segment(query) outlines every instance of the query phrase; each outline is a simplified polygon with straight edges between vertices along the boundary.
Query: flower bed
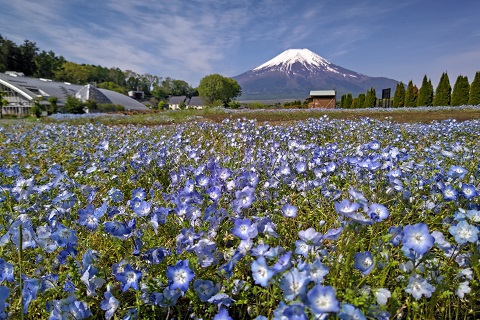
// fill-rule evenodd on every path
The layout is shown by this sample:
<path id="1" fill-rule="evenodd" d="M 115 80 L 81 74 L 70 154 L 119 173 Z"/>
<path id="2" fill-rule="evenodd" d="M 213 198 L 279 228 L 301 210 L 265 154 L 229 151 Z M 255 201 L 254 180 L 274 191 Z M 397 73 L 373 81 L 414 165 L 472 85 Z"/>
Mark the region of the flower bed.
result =
<path id="1" fill-rule="evenodd" d="M 387 318 L 474 318 L 479 316 L 479 280 L 480 168 L 479 121 L 445 121 L 428 124 L 396 124 L 368 119 L 356 120 L 331 120 L 326 116 L 287 126 L 257 125 L 254 121 L 226 120 L 219 124 L 201 122 L 164 127 L 42 124 L 0 127 L 0 318 L 18 318 L 82 319 L 90 317 L 112 319 L 177 318 L 212 319 L 301 319 L 337 316 L 342 319 Z"/>

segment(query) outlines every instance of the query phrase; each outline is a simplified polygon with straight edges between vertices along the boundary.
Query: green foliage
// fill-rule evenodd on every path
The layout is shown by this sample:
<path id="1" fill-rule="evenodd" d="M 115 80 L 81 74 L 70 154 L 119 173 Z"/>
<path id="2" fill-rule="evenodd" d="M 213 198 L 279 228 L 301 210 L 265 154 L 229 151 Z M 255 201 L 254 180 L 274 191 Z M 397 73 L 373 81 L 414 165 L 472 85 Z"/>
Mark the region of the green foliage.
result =
<path id="1" fill-rule="evenodd" d="M 376 103 L 376 91 L 374 87 L 371 87 L 367 92 L 365 98 L 364 107 L 367 108 L 375 107 Z"/>
<path id="2" fill-rule="evenodd" d="M 117 92 L 123 94 L 127 94 L 127 89 L 124 87 L 123 87 L 112 81 L 107 81 L 109 82 L 105 82 L 97 84 L 97 87 L 100 88 L 109 90 Z"/>
<path id="3" fill-rule="evenodd" d="M 49 114 L 53 114 L 58 112 L 58 105 L 57 107 L 58 98 L 53 96 L 48 98 L 49 106 L 48 112 Z"/>
<path id="4" fill-rule="evenodd" d="M 433 104 L 433 87 L 429 78 L 428 80 L 426 75 L 425 75 L 422 82 L 422 85 L 419 91 L 417 99 L 417 106 L 432 106 Z"/>
<path id="5" fill-rule="evenodd" d="M 343 94 L 341 97 L 340 101 L 339 108 L 344 109 L 345 107 L 346 94 Z"/>
<path id="6" fill-rule="evenodd" d="M 225 107 L 228 107 L 228 103 L 233 100 L 237 97 L 241 95 L 242 91 L 241 88 L 235 80 L 228 78 L 222 76 L 218 74 L 211 74 L 201 79 L 198 89 L 199 95 L 204 98 L 208 105 L 213 105 L 214 101 L 218 100 L 222 102 Z"/>
<path id="7" fill-rule="evenodd" d="M 185 110 L 187 106 L 185 102 L 183 101 L 182 100 L 179 104 L 179 109 L 181 110 Z"/>
<path id="8" fill-rule="evenodd" d="M 470 94 L 468 104 L 471 105 L 480 105 L 480 71 L 477 71 L 475 75 L 474 79 L 471 84 L 470 90 Z"/>
<path id="9" fill-rule="evenodd" d="M 78 99 L 72 96 L 67 96 L 65 104 L 65 109 L 67 113 L 79 114 L 83 114 L 84 112 L 84 108 L 87 105 Z"/>
<path id="10" fill-rule="evenodd" d="M 161 110 L 165 109 L 168 105 L 165 101 L 159 101 L 157 105 L 157 110 Z"/>
<path id="11" fill-rule="evenodd" d="M 396 108 L 403 107 L 405 104 L 405 95 L 406 97 L 405 85 L 402 83 L 404 82 L 401 82 L 397 84 L 393 99 L 393 107 Z"/>
<path id="12" fill-rule="evenodd" d="M 350 93 L 349 92 L 346 96 L 344 103 L 344 108 L 350 109 L 352 107 L 353 97 L 352 99 L 352 94 Z"/>
<path id="13" fill-rule="evenodd" d="M 444 72 L 441 77 L 434 96 L 433 103 L 434 106 L 448 106 L 450 105 L 451 97 L 451 87 L 448 76 L 446 72 Z"/>
<path id="14" fill-rule="evenodd" d="M 358 108 L 364 108 L 365 106 L 365 98 L 366 98 L 365 94 L 361 93 L 358 96 L 357 101 L 358 99 L 357 104 Z"/>
<path id="15" fill-rule="evenodd" d="M 415 107 L 418 94 L 418 89 L 413 84 L 412 80 L 411 79 L 408 84 L 407 89 L 405 93 L 405 101 L 404 106 L 407 107 Z"/>
<path id="16" fill-rule="evenodd" d="M 38 100 L 35 100 L 32 106 L 30 112 L 31 110 L 31 115 L 33 115 L 38 118 L 42 117 L 41 116 L 41 109 L 40 104 Z"/>
<path id="17" fill-rule="evenodd" d="M 468 79 L 466 76 L 459 75 L 455 83 L 453 88 L 451 100 L 451 104 L 452 106 L 456 106 L 467 105 L 469 100 L 470 86 Z"/>

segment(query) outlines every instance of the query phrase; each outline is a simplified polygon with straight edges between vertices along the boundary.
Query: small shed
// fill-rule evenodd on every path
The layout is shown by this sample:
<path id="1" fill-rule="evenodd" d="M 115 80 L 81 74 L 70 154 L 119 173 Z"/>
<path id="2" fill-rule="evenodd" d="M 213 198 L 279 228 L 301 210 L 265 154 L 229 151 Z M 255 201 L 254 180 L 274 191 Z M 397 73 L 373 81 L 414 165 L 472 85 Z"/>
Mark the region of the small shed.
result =
<path id="1" fill-rule="evenodd" d="M 310 91 L 310 97 L 307 99 L 308 103 L 308 108 L 335 108 L 336 100 L 336 91 L 334 90 L 319 90 L 315 91 Z"/>

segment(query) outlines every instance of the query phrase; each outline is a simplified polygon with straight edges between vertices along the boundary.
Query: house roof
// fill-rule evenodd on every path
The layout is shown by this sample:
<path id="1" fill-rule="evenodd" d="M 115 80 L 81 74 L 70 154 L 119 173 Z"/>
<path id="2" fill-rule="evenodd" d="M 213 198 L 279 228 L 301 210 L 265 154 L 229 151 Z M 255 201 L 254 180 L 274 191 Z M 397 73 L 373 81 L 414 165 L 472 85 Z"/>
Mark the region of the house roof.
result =
<path id="1" fill-rule="evenodd" d="M 187 104 L 187 105 L 192 106 L 204 106 L 205 104 L 202 99 L 201 97 L 195 96 L 193 97 L 191 97 Z"/>
<path id="2" fill-rule="evenodd" d="M 186 102 L 187 97 L 185 96 L 171 96 L 169 99 L 168 104 L 173 105 L 177 105 L 181 103 L 182 102 Z"/>
<path id="3" fill-rule="evenodd" d="M 310 96 L 334 96 L 336 95 L 336 91 L 334 90 L 317 90 L 315 91 L 310 91 Z"/>
<path id="4" fill-rule="evenodd" d="M 0 73 L 0 84 L 8 87 L 27 100 L 31 100 L 41 95 L 46 101 L 49 97 L 53 96 L 58 98 L 58 104 L 61 105 L 65 104 L 67 96 L 74 96 L 78 93 L 81 94 L 81 90 L 85 96 L 87 91 L 93 95 L 89 98 L 91 99 L 96 96 L 101 97 L 103 101 L 97 101 L 104 104 L 108 99 L 111 103 L 123 105 L 126 109 L 135 110 L 150 110 L 139 102 L 129 97 L 111 90 L 95 88 L 93 86 L 87 85 L 96 90 L 84 88 L 87 86 L 73 84 L 66 82 L 61 82 L 44 79 L 34 78 L 22 76 L 21 74 L 11 72 L 9 73 Z"/>

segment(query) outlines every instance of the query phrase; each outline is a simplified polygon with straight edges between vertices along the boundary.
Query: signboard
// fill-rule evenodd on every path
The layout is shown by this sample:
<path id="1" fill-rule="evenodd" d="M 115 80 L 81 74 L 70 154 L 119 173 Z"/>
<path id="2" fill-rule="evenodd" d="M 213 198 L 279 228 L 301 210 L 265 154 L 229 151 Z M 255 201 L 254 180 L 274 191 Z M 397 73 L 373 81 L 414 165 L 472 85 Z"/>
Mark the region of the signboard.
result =
<path id="1" fill-rule="evenodd" d="M 391 88 L 386 88 L 388 89 L 383 89 L 382 92 L 382 99 L 390 99 L 391 95 Z"/>

